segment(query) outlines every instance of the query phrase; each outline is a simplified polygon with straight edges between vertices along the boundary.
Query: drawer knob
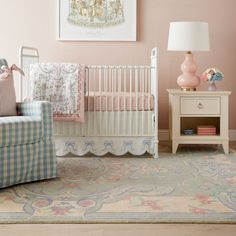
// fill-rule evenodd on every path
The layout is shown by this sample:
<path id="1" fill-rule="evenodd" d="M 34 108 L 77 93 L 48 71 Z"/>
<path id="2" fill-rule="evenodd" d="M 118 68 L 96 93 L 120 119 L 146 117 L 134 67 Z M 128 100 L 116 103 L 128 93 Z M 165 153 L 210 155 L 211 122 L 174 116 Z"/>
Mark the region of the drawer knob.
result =
<path id="1" fill-rule="evenodd" d="M 203 109 L 204 105 L 200 102 L 199 101 L 198 107 L 199 109 Z"/>

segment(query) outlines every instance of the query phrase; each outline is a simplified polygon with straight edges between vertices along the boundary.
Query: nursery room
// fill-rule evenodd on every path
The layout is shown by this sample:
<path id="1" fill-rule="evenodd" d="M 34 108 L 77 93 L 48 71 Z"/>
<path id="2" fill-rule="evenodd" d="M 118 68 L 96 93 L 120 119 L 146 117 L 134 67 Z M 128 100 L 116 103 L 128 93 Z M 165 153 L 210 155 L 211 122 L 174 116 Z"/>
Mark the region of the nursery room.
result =
<path id="1" fill-rule="evenodd" d="M 223 235 L 230 236 L 236 234 L 236 120 L 236 85 L 234 75 L 236 64 L 234 56 L 236 49 L 236 0 L 230 0 L 67 0 L 0 0 L 1 15 L 0 64 L 0 235 L 102 235 L 199 235 Z"/>

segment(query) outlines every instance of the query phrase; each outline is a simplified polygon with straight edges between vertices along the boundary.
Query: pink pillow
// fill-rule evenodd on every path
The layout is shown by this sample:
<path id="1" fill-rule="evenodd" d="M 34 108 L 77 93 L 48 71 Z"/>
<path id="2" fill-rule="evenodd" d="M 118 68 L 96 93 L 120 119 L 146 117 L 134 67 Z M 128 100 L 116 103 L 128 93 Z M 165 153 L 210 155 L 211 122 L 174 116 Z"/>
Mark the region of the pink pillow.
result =
<path id="1" fill-rule="evenodd" d="M 4 73 L 0 74 L 0 116 L 15 116 L 17 115 L 16 106 L 16 97 L 15 92 L 13 79 L 13 75 L 12 71 L 5 71 Z"/>

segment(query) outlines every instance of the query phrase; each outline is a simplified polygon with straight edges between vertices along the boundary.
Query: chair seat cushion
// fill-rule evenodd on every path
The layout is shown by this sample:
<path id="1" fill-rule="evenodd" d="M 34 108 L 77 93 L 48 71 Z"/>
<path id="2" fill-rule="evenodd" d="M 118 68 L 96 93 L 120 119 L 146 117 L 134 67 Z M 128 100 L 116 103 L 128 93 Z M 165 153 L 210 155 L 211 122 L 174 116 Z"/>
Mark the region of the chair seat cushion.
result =
<path id="1" fill-rule="evenodd" d="M 27 116 L 12 116 L 10 117 L 0 117 L 0 147 L 12 146 L 16 145 L 20 145 L 38 142 L 43 136 L 43 129 L 41 120 L 38 118 L 31 117 Z"/>

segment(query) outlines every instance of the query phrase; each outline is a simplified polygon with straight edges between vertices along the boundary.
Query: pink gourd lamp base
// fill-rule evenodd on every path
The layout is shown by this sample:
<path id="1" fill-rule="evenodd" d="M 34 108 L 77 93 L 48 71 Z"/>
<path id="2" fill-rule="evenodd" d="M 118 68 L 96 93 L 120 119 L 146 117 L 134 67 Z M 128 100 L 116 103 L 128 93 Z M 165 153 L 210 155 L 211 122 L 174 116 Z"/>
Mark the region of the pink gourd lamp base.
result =
<path id="1" fill-rule="evenodd" d="M 189 91 L 195 91 L 197 86 L 200 84 L 200 77 L 195 74 L 197 67 L 193 59 L 193 55 L 189 50 L 185 55 L 185 59 L 181 66 L 181 71 L 182 69 L 183 74 L 179 76 L 177 80 L 177 84 L 181 87 L 182 90 Z"/>

